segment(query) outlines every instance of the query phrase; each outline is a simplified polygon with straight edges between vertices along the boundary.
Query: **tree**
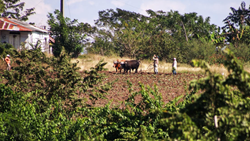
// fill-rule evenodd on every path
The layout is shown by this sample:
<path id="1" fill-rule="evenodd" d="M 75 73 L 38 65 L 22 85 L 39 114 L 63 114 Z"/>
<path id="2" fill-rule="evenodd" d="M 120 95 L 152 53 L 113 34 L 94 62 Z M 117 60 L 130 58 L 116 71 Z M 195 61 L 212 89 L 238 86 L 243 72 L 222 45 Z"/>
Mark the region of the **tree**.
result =
<path id="1" fill-rule="evenodd" d="M 104 11 L 99 11 L 99 18 L 100 19 L 96 20 L 95 24 L 100 27 L 111 27 L 117 29 L 122 28 L 124 27 L 122 21 L 127 22 L 131 21 L 131 19 L 143 20 L 147 18 L 146 17 L 138 13 L 128 11 L 117 8 L 116 11 L 112 9 L 102 10 Z"/>
<path id="2" fill-rule="evenodd" d="M 210 24 L 210 17 L 205 18 L 205 20 L 202 16 L 198 16 L 196 12 L 190 13 L 185 13 L 184 15 L 180 15 L 178 11 L 173 11 L 167 12 L 159 11 L 155 12 L 151 10 L 146 11 L 150 14 L 150 19 L 158 22 L 158 24 L 157 28 L 161 30 L 164 29 L 171 35 L 176 38 L 183 39 L 185 39 L 188 43 L 189 39 L 195 38 L 199 38 L 197 37 L 200 36 L 204 37 L 204 36 L 208 37 L 210 33 L 216 29 L 216 27 L 214 24 Z"/>
<path id="3" fill-rule="evenodd" d="M 55 13 L 56 17 L 51 13 L 49 13 L 48 18 L 49 18 L 48 23 L 51 28 L 51 35 L 55 40 L 55 42 L 52 47 L 53 49 L 53 53 L 55 56 L 59 56 L 64 46 L 64 48 L 67 54 L 72 56 L 73 57 L 78 57 L 78 55 L 82 52 L 84 47 L 85 47 L 85 43 L 89 40 L 85 37 L 87 36 L 86 29 L 90 27 L 90 25 L 86 23 L 87 24 L 82 23 L 78 23 L 78 21 L 76 20 L 72 20 L 72 21 L 68 18 L 64 18 L 61 14 L 59 10 L 55 10 L 54 15 Z"/>
<path id="4" fill-rule="evenodd" d="M 209 39 L 210 35 L 216 28 L 215 24 L 210 24 L 210 17 L 204 18 L 202 16 L 198 16 L 195 12 L 182 15 L 177 11 L 172 11 L 168 12 L 160 11 L 146 10 L 149 16 L 147 17 L 140 14 L 116 8 L 116 10 L 110 9 L 99 12 L 99 19 L 94 23 L 108 34 L 102 34 L 101 40 L 105 41 L 112 42 L 115 48 L 114 50 L 118 49 L 117 53 L 121 56 L 126 56 L 134 58 L 151 58 L 152 55 L 155 54 L 159 55 L 161 59 L 166 59 L 173 56 L 177 56 L 184 60 L 186 57 L 182 56 L 185 51 L 178 51 L 181 49 L 186 51 L 185 44 L 194 38 L 198 39 L 203 38 Z M 94 47 L 98 50 L 95 50 L 99 53 L 105 50 L 107 51 L 107 46 L 103 46 L 100 41 L 100 39 L 97 39 Z"/>
<path id="5" fill-rule="evenodd" d="M 226 17 L 223 21 L 226 25 L 225 24 L 224 28 L 229 28 L 229 26 L 239 27 L 245 25 L 246 25 L 247 21 L 249 21 L 250 19 L 250 6 L 248 10 L 246 7 L 246 3 L 243 1 L 241 4 L 241 5 L 238 9 L 237 11 L 235 8 L 231 7 L 230 8 L 232 12 L 228 14 L 230 15 Z"/>
<path id="6" fill-rule="evenodd" d="M 148 38 L 144 33 L 145 33 L 145 25 L 147 24 L 142 21 L 139 21 L 132 19 L 128 22 L 123 21 L 123 23 L 122 23 L 124 28 L 120 29 L 119 31 L 115 32 L 114 41 L 117 45 L 118 43 L 123 54 L 122 55 L 128 56 L 132 58 L 138 58 L 138 55 L 142 53 L 141 51 L 144 43 Z"/>
<path id="7" fill-rule="evenodd" d="M 97 54 L 108 56 L 114 53 L 117 53 L 119 49 L 115 45 L 113 41 L 112 43 L 112 39 L 113 37 L 112 32 L 104 30 L 105 29 L 100 29 L 95 31 L 95 34 L 92 35 L 94 40 L 95 41 L 90 44 L 90 47 L 87 48 L 88 52 L 88 53 L 92 53 Z"/>
<path id="8" fill-rule="evenodd" d="M 226 34 L 226 38 L 228 42 L 232 43 L 237 47 L 240 42 L 244 42 L 249 40 L 241 40 L 243 35 L 243 34 L 247 33 L 243 31 L 249 31 L 247 26 L 249 26 L 250 24 L 250 5 L 248 9 L 246 7 L 246 3 L 243 1 L 237 11 L 235 8 L 231 7 L 230 8 L 232 12 L 230 13 L 229 14 L 223 21 L 225 24 L 222 28 Z M 245 39 L 247 38 L 242 38 Z"/>
<path id="9" fill-rule="evenodd" d="M 4 12 L 5 8 L 3 1 L 4 0 L 0 0 L 0 13 Z"/>
<path id="10" fill-rule="evenodd" d="M 30 8 L 23 11 L 23 8 L 25 4 L 25 2 L 21 2 L 19 3 L 20 0 L 4 0 L 2 1 L 5 6 L 4 5 L 4 9 L 3 10 L 0 6 L 0 9 L 3 11 L 0 11 L 0 16 L 3 17 L 14 18 L 22 21 L 26 21 L 28 20 L 28 16 L 33 15 L 31 14 L 35 14 L 34 10 L 36 9 L 34 8 Z"/>
<path id="11" fill-rule="evenodd" d="M 114 43 L 115 47 L 115 49 L 120 56 L 122 56 L 137 57 L 141 46 L 142 40 L 146 38 L 146 34 L 147 35 L 145 31 L 147 30 L 146 25 L 147 25 L 146 20 L 148 18 L 140 14 L 124 10 L 117 8 L 116 10 L 110 9 L 102 11 L 99 12 L 99 18 L 95 23 L 98 27 L 102 28 L 103 31 L 106 30 L 105 32 L 102 32 L 102 35 L 103 39 L 110 39 L 110 41 Z M 106 34 L 106 38 L 104 33 L 108 33 Z M 98 42 L 95 42 L 95 46 L 96 44 Z M 101 46 L 105 47 L 106 46 L 100 45 Z"/>

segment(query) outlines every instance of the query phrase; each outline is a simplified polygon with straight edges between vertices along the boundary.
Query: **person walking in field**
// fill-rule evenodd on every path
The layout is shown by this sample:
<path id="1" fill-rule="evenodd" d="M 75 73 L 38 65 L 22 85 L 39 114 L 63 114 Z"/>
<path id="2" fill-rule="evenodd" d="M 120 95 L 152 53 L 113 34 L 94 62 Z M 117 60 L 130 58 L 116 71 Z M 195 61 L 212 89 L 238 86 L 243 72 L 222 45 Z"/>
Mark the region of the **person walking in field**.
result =
<path id="1" fill-rule="evenodd" d="M 175 57 L 173 60 L 172 69 L 173 75 L 176 75 L 177 66 L 177 62 Z"/>
<path id="2" fill-rule="evenodd" d="M 5 61 L 7 65 L 7 69 L 8 71 L 11 70 L 11 64 L 10 55 L 8 53 L 5 59 Z"/>
<path id="3" fill-rule="evenodd" d="M 159 57 L 155 55 L 153 56 L 154 64 L 154 70 L 155 74 L 158 74 L 158 69 L 159 61 Z"/>

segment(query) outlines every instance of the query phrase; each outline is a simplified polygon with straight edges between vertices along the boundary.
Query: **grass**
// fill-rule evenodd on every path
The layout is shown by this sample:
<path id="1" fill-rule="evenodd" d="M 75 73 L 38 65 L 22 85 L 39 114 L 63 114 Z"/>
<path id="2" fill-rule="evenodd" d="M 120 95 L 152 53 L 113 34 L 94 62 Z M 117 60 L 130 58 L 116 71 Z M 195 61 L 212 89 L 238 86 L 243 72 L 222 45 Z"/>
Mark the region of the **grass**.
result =
<path id="1" fill-rule="evenodd" d="M 85 54 L 87 55 L 83 55 L 76 59 L 72 59 L 72 63 L 73 62 L 79 61 L 78 67 L 80 67 L 82 72 L 82 70 L 88 70 L 96 64 L 101 60 L 103 59 L 108 64 L 104 67 L 109 71 L 115 71 L 115 69 L 113 66 L 113 61 L 116 61 L 117 59 L 122 60 L 131 60 L 130 58 L 126 57 L 123 58 L 115 56 L 104 56 L 92 54 Z M 178 63 L 177 73 L 178 72 L 183 73 L 187 72 L 192 73 L 203 73 L 204 71 L 200 68 L 195 68 L 187 64 Z M 139 71 L 148 72 L 153 72 L 153 61 L 151 60 L 141 60 L 141 64 L 139 68 Z M 158 71 L 161 73 L 171 73 L 172 71 L 172 63 L 167 63 L 163 61 L 160 61 L 159 64 Z M 228 75 L 227 71 L 223 65 L 212 65 L 211 68 L 212 72 Z M 250 71 L 250 65 L 248 65 L 246 69 L 249 73 Z"/>
<path id="2" fill-rule="evenodd" d="M 107 63 L 108 64 L 104 67 L 108 69 L 108 71 L 113 71 L 116 69 L 114 68 L 113 67 L 113 61 L 116 61 L 117 59 L 121 60 L 125 59 L 123 60 L 131 60 L 128 58 L 122 58 L 113 56 L 111 57 L 98 55 L 92 54 L 88 54 L 86 55 L 82 55 L 78 58 L 76 59 L 72 59 L 72 62 L 76 62 L 79 61 L 78 67 L 82 68 L 80 69 L 81 71 L 86 70 L 90 70 L 90 68 L 95 66 L 99 61 L 103 59 L 105 63 L 106 61 Z"/>
<path id="3" fill-rule="evenodd" d="M 113 61 L 116 61 L 117 59 L 122 60 L 131 60 L 130 58 L 126 57 L 120 58 L 122 57 L 114 56 L 104 56 L 92 54 L 88 54 L 84 55 L 78 56 L 80 57 L 76 59 L 72 59 L 72 62 L 76 62 L 79 61 L 78 65 L 81 69 L 80 68 L 81 71 L 86 70 L 90 70 L 90 68 L 97 64 L 99 61 L 103 59 L 108 64 L 104 67 L 109 71 L 115 71 L 115 69 L 113 66 Z M 187 73 L 185 72 L 192 73 L 203 73 L 204 71 L 200 68 L 195 68 L 187 64 L 178 63 L 177 73 Z M 138 71 L 149 72 L 153 72 L 153 61 L 151 60 L 141 60 L 141 64 Z M 171 73 L 172 71 L 172 65 L 171 63 L 167 63 L 163 61 L 160 61 L 158 71 L 161 73 Z M 229 74 L 223 65 L 212 65 L 211 68 L 212 72 L 223 74 L 222 73 L 227 76 Z M 0 68 L 1 70 L 5 70 L 6 68 L 6 64 L 1 58 L 0 61 Z M 244 67 L 246 71 L 250 73 L 250 62 L 246 62 L 248 63 L 244 63 Z"/>

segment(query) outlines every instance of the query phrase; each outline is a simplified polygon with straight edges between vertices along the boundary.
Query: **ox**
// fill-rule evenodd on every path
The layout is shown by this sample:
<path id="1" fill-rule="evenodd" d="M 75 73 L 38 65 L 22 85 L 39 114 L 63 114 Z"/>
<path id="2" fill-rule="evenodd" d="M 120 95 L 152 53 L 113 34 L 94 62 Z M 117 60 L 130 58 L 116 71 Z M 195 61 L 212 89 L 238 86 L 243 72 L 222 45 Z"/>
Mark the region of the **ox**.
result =
<path id="1" fill-rule="evenodd" d="M 131 70 L 132 68 L 132 72 L 135 68 L 135 73 L 137 73 L 138 68 L 140 64 L 140 61 L 138 60 L 128 60 L 130 61 L 125 61 L 124 64 L 124 73 L 128 73 L 128 69 L 129 70 L 131 74 Z"/>
<path id="2" fill-rule="evenodd" d="M 118 69 L 119 71 L 120 69 L 120 74 L 121 72 L 121 71 L 124 67 L 124 62 L 127 60 L 119 60 L 121 61 L 118 60 L 113 62 L 115 64 L 112 66 L 116 68 L 116 73 Z"/>

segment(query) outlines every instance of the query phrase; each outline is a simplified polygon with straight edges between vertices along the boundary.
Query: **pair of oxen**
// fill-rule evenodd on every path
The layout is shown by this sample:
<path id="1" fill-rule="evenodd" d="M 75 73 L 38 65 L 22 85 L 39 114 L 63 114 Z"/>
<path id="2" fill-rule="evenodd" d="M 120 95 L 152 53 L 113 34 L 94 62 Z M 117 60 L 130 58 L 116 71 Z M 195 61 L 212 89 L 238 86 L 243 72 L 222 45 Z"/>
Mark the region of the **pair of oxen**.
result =
<path id="1" fill-rule="evenodd" d="M 119 69 L 121 74 L 122 69 L 124 69 L 124 73 L 128 73 L 129 70 L 131 74 L 131 70 L 133 71 L 135 68 L 135 72 L 136 74 L 140 64 L 140 61 L 138 60 L 119 60 L 112 62 L 115 64 L 112 66 L 116 68 L 116 73 Z"/>

